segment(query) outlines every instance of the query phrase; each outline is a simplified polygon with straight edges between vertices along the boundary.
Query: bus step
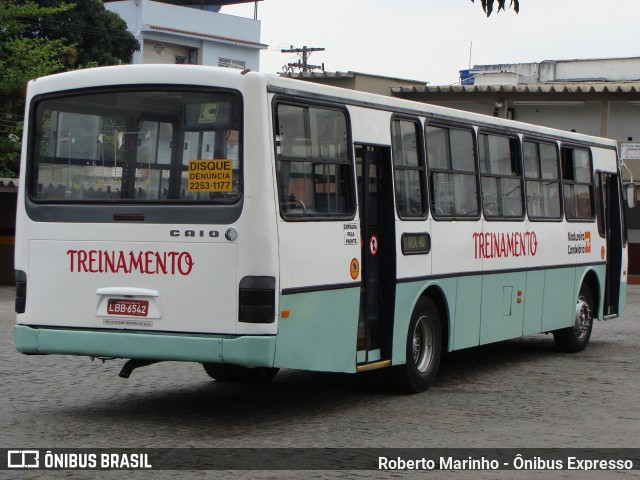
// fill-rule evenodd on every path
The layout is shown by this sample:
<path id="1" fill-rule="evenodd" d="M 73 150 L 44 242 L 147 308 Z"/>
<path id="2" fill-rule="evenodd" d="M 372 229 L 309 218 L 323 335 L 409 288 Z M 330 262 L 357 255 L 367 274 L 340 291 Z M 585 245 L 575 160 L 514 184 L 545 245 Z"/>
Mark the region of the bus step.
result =
<path id="1" fill-rule="evenodd" d="M 359 372 L 376 369 L 387 367 L 391 365 L 391 361 L 389 360 L 383 360 L 381 361 L 377 361 L 365 364 L 357 365 L 356 371 Z"/>

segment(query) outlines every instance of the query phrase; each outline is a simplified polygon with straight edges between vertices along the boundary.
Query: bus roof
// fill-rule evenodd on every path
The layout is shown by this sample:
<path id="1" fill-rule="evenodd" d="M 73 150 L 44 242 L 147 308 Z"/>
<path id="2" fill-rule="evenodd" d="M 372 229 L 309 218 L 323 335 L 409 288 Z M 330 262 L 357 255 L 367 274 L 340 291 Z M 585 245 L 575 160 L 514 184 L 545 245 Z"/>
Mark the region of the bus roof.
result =
<path id="1" fill-rule="evenodd" d="M 618 145 L 615 140 L 572 132 L 429 104 L 309 82 L 257 72 L 250 72 L 227 68 L 190 65 L 144 64 L 90 68 L 57 74 L 39 78 L 29 82 L 28 98 L 47 93 L 110 86 L 137 85 L 183 85 L 206 86 L 214 85 L 242 90 L 256 87 L 256 83 L 272 92 L 323 101 L 333 101 L 345 104 L 457 122 L 462 122 L 485 128 L 508 129 L 525 134 L 534 134 L 562 138 L 571 141 L 593 144 L 615 149 Z"/>

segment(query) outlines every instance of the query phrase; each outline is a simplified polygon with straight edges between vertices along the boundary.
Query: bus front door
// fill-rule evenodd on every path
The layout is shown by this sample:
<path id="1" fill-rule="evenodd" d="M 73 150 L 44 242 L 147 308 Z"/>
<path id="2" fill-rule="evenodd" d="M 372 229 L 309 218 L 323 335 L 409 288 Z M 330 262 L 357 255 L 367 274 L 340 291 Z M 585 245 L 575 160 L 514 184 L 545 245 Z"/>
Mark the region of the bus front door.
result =
<path id="1" fill-rule="evenodd" d="M 395 291 L 395 245 L 393 196 L 390 147 L 370 145 L 355 145 L 362 252 L 362 282 L 359 323 L 358 327 L 357 362 L 360 366 L 374 362 L 385 361 L 391 359 L 391 348 Z"/>
<path id="2" fill-rule="evenodd" d="M 619 313 L 620 287 L 622 264 L 623 235 L 622 216 L 622 202 L 619 175 L 602 173 L 602 186 L 605 223 L 606 243 L 606 273 L 604 307 L 604 317 L 615 316 Z"/>

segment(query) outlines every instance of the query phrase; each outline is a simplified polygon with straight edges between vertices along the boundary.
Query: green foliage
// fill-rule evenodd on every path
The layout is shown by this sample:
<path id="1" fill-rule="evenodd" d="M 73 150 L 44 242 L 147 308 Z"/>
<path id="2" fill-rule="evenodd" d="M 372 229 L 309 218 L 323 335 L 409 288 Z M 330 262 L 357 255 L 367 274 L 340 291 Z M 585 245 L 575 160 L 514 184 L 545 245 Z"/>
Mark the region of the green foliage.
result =
<path id="1" fill-rule="evenodd" d="M 0 93 L 5 94 L 24 94 L 24 88 L 28 80 L 62 70 L 64 66 L 64 57 L 70 53 L 70 47 L 64 44 L 62 40 L 50 41 L 39 38 L 30 39 L 26 38 L 14 38 L 9 41 L 0 43 L 0 70 L 2 74 L 2 80 L 0 84 Z"/>
<path id="2" fill-rule="evenodd" d="M 66 43 L 75 46 L 75 56 L 70 63 L 72 68 L 84 68 L 88 66 L 104 66 L 131 62 L 134 51 L 139 50 L 140 46 L 137 40 L 127 29 L 126 22 L 118 15 L 105 9 L 101 0 L 81 0 L 72 9 L 39 18 L 33 24 L 32 35 L 45 37 L 49 39 L 65 39 Z M 54 7 L 59 4 L 59 0 L 38 0 L 38 4 L 46 8 Z"/>
<path id="3" fill-rule="evenodd" d="M 498 7 L 497 11 L 506 10 L 506 0 L 481 0 L 482 7 L 488 18 L 493 11 L 494 5 L 497 1 Z M 517 14 L 519 11 L 519 0 L 510 0 L 509 8 L 513 7 L 514 10 Z M 474 0 L 470 0 L 474 3 Z"/>
<path id="4" fill-rule="evenodd" d="M 23 122 L 17 122 L 10 124 L 12 132 L 5 135 L 5 128 L 0 120 L 0 151 L 2 155 L 0 158 L 0 177 L 13 178 L 19 170 L 19 164 L 21 148 L 21 138 L 23 126 Z"/>
<path id="5" fill-rule="evenodd" d="M 21 144 L 25 92 L 28 80 L 66 70 L 131 62 L 133 52 L 140 48 L 134 36 L 127 31 L 125 22 L 117 15 L 106 10 L 101 0 L 81 0 L 75 5 L 56 0 L 0 0 L 0 177 L 17 177 Z"/>
<path id="6" fill-rule="evenodd" d="M 30 1 L 3 0 L 0 12 L 0 177 L 17 177 L 21 145 L 20 141 L 22 134 L 22 117 L 26 84 L 31 79 L 44 75 L 63 70 L 65 65 L 65 60 L 73 49 L 62 40 L 49 40 L 44 38 L 30 37 L 28 33 L 32 18 L 61 13 L 74 6 L 59 2 L 57 6 L 44 8 Z"/>

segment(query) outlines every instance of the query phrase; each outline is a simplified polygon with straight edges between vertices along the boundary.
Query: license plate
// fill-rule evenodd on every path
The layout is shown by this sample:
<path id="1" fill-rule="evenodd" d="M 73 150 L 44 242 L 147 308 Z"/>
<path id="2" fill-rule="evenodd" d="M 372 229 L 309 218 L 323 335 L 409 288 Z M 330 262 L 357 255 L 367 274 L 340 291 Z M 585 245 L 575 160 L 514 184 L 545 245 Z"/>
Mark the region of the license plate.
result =
<path id="1" fill-rule="evenodd" d="M 118 299 L 109 299 L 107 305 L 107 314 L 110 315 L 134 316 L 143 317 L 147 317 L 149 310 L 149 302 L 146 300 Z"/>

